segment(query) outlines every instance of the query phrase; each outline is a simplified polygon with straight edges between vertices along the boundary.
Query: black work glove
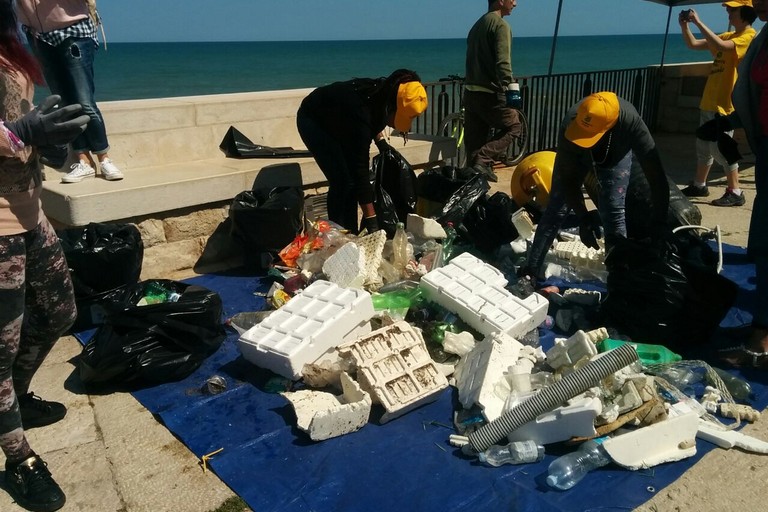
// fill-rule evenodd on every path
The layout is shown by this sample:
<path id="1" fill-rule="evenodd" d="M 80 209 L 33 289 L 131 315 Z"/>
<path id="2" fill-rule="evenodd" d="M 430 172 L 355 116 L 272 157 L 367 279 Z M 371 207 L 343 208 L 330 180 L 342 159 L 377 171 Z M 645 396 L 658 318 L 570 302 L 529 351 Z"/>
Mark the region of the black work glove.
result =
<path id="1" fill-rule="evenodd" d="M 733 128 L 728 118 L 724 116 L 717 115 L 714 119 L 707 121 L 696 129 L 696 137 L 702 140 L 707 141 L 716 142 L 721 134 L 732 130 Z"/>
<path id="2" fill-rule="evenodd" d="M 10 122 L 6 121 L 5 126 L 27 145 L 38 146 L 48 146 L 68 143 L 83 132 L 90 119 L 87 115 L 82 114 L 82 107 L 79 103 L 56 109 L 54 107 L 62 99 L 57 95 L 52 95 L 43 100 L 41 104 L 18 120 Z"/>
<path id="3" fill-rule="evenodd" d="M 579 235 L 582 243 L 588 247 L 598 250 L 600 247 L 597 242 L 597 238 L 602 238 L 603 234 L 602 225 L 597 210 L 592 210 L 582 217 L 579 226 Z"/>
<path id="4" fill-rule="evenodd" d="M 65 165 L 69 151 L 68 147 L 65 143 L 64 145 L 54 145 L 38 146 L 37 151 L 40 158 L 40 162 L 50 167 L 58 169 Z"/>
<path id="5" fill-rule="evenodd" d="M 370 217 L 364 217 L 362 223 L 362 227 L 368 231 L 368 235 L 380 230 L 376 216 L 372 216 Z"/>
<path id="6" fill-rule="evenodd" d="M 383 139 L 377 140 L 375 141 L 375 145 L 376 145 L 380 153 L 384 153 L 392 147 L 386 142 L 386 140 L 382 138 Z"/>

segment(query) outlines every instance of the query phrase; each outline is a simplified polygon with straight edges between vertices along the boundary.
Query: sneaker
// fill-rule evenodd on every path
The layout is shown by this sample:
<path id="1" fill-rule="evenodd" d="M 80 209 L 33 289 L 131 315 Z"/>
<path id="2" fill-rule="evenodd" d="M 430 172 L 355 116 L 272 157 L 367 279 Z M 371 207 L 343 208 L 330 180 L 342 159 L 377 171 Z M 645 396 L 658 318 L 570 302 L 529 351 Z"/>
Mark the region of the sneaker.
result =
<path id="1" fill-rule="evenodd" d="M 62 177 L 62 183 L 77 183 L 82 181 L 83 179 L 93 177 L 95 176 L 95 170 L 89 165 L 83 162 L 79 162 L 72 165 L 69 173 Z"/>
<path id="2" fill-rule="evenodd" d="M 109 158 L 105 158 L 101 163 L 100 161 L 100 167 L 102 175 L 106 180 L 113 181 L 120 180 L 124 178 L 123 174 L 117 167 Z"/>
<path id="3" fill-rule="evenodd" d="M 708 188 L 706 185 L 702 186 L 698 186 L 692 183 L 691 183 L 686 187 L 681 190 L 684 196 L 691 197 L 705 197 L 709 196 Z"/>
<path id="4" fill-rule="evenodd" d="M 492 168 L 486 165 L 479 163 L 477 163 L 471 167 L 476 173 L 485 176 L 488 181 L 493 182 L 498 182 L 498 178 Z"/>
<path id="5" fill-rule="evenodd" d="M 20 506 L 31 511 L 50 512 L 58 510 L 64 506 L 66 498 L 62 490 L 54 480 L 44 461 L 38 456 L 34 454 L 22 462 L 13 464 L 5 463 L 5 479 L 6 489 Z"/>
<path id="6" fill-rule="evenodd" d="M 26 429 L 46 426 L 59 421 L 65 417 L 67 410 L 65 406 L 61 403 L 44 400 L 30 391 L 28 394 L 18 396 L 19 407 L 23 426 Z"/>
<path id="7" fill-rule="evenodd" d="M 743 192 L 737 195 L 731 189 L 727 188 L 724 194 L 721 198 L 713 200 L 711 204 L 715 206 L 729 207 L 734 206 L 741 206 L 745 204 L 745 197 Z"/>

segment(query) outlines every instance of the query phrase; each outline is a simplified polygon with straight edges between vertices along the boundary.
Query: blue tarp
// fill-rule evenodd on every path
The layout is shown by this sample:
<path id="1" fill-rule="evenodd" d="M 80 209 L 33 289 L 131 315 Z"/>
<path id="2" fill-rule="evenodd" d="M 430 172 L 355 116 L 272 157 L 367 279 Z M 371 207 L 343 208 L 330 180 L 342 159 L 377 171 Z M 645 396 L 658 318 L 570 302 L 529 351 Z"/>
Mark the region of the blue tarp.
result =
<path id="1" fill-rule="evenodd" d="M 232 331 L 220 349 L 193 374 L 182 381 L 133 392 L 135 397 L 199 457 L 223 448 L 208 464 L 254 511 L 271 512 L 363 510 L 394 511 L 410 510 L 431 511 L 503 510 L 538 511 L 632 510 L 678 478 L 715 445 L 698 439 L 696 455 L 689 459 L 634 472 L 610 465 L 590 473 L 580 484 L 568 491 L 552 491 L 545 483 L 547 466 L 558 455 L 568 450 L 548 445 L 546 458 L 539 463 L 495 468 L 484 467 L 448 444 L 456 398 L 454 389 L 445 390 L 436 401 L 381 426 L 373 421 L 356 433 L 314 443 L 296 427 L 293 409 L 282 396 L 268 392 L 273 375 L 244 361 L 236 346 L 238 335 Z M 227 315 L 263 309 L 264 299 L 253 292 L 266 290 L 257 278 L 227 275 L 207 275 L 188 280 L 220 293 Z M 754 267 L 747 262 L 743 249 L 726 246 L 724 275 L 740 284 L 739 300 L 722 325 L 735 327 L 751 319 L 744 309 L 754 293 Z M 747 374 L 758 397 L 753 404 L 759 411 L 768 405 L 768 390 L 765 372 Z M 227 378 L 227 391 L 211 397 L 199 391 L 213 374 Z"/>

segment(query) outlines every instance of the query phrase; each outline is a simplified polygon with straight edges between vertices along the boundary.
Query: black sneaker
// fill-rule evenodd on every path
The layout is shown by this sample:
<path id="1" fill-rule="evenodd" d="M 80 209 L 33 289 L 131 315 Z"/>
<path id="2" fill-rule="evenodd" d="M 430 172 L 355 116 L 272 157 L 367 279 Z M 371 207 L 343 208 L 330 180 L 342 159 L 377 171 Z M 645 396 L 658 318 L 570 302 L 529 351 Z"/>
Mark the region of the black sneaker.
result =
<path id="1" fill-rule="evenodd" d="M 485 176 L 488 181 L 493 182 L 498 182 L 498 178 L 492 168 L 486 165 L 479 163 L 476 164 L 471 167 L 476 173 Z"/>
<path id="2" fill-rule="evenodd" d="M 46 426 L 59 421 L 65 417 L 67 410 L 63 404 L 57 402 L 47 401 L 42 399 L 31 392 L 24 395 L 18 396 L 18 400 L 23 427 L 27 429 Z"/>
<path id="3" fill-rule="evenodd" d="M 726 189 L 725 193 L 721 198 L 713 200 L 711 204 L 715 206 L 729 207 L 734 206 L 741 206 L 745 204 L 745 197 L 743 192 L 740 194 L 736 194 L 730 189 Z"/>
<path id="4" fill-rule="evenodd" d="M 698 186 L 692 183 L 691 183 L 686 187 L 681 190 L 684 196 L 691 197 L 708 197 L 709 195 L 708 187 L 706 185 L 702 186 Z"/>
<path id="5" fill-rule="evenodd" d="M 39 456 L 34 455 L 21 462 L 13 464 L 6 462 L 5 480 L 6 488 L 19 506 L 34 512 L 50 512 L 58 510 L 64 506 L 66 498 L 62 490 L 54 480 L 45 463 Z"/>

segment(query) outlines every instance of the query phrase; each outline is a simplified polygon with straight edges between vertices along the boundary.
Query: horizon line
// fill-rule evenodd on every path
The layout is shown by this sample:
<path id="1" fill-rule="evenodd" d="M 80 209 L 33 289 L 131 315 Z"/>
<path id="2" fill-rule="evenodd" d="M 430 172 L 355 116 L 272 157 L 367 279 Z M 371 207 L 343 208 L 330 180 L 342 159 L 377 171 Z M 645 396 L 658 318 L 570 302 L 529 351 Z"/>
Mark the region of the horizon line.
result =
<path id="1" fill-rule="evenodd" d="M 161 43 L 268 43 L 302 43 L 325 42 L 359 42 L 382 41 L 421 41 L 462 40 L 466 37 L 428 37 L 426 38 L 386 38 L 364 39 L 323 39 L 301 40 L 248 40 L 242 39 L 220 40 L 152 40 L 140 41 L 112 40 L 108 42 L 118 44 L 125 43 L 148 43 L 152 44 Z M 664 36 L 664 33 L 638 33 L 634 34 L 598 34 L 576 35 L 558 35 L 558 39 L 572 37 L 602 37 L 651 36 Z M 513 39 L 524 39 L 543 38 L 552 39 L 554 35 L 547 35 L 545 36 L 514 36 Z"/>

